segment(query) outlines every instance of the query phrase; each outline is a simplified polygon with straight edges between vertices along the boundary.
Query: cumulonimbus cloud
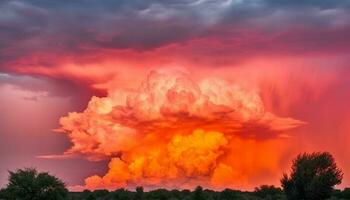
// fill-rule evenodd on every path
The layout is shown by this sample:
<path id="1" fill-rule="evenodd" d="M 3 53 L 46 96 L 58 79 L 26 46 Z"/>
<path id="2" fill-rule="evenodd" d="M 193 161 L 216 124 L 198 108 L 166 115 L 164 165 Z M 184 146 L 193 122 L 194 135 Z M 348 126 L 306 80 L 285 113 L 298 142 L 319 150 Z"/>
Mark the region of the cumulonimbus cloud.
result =
<path id="1" fill-rule="evenodd" d="M 244 136 L 251 137 L 253 132 L 256 140 L 267 137 L 277 138 L 284 131 L 300 126 L 304 123 L 298 119 L 279 117 L 266 110 L 258 92 L 254 90 L 249 90 L 220 79 L 207 79 L 196 81 L 191 79 L 191 74 L 179 71 L 161 70 L 163 71 L 152 71 L 136 90 L 119 90 L 117 85 L 110 89 L 107 97 L 93 97 L 84 111 L 80 113 L 74 112 L 60 119 L 61 131 L 67 134 L 73 145 L 65 154 L 80 154 L 92 160 L 110 159 L 109 170 L 106 175 L 101 177 L 96 175 L 86 179 L 86 188 L 105 188 L 132 187 L 136 185 L 142 185 L 150 188 L 159 186 L 173 188 L 184 188 L 192 186 L 199 182 L 210 187 L 220 184 L 220 174 L 229 171 L 233 177 L 241 171 L 243 167 L 231 162 L 231 157 L 235 155 L 234 149 L 239 145 L 244 145 Z"/>

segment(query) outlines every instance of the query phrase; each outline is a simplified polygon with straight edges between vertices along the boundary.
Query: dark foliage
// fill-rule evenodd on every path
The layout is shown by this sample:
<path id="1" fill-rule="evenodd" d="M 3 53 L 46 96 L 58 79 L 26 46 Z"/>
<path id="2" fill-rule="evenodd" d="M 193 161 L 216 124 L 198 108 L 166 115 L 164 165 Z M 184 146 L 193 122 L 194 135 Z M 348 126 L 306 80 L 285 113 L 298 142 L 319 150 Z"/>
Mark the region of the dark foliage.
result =
<path id="1" fill-rule="evenodd" d="M 233 190 L 227 189 L 221 192 L 210 190 L 204 190 L 199 185 L 194 191 L 186 190 L 178 191 L 180 190 L 173 190 L 159 189 L 147 192 L 143 192 L 143 188 L 139 187 L 133 192 L 123 189 L 119 189 L 108 194 L 102 197 L 98 197 L 94 195 L 95 191 L 86 191 L 79 193 L 71 193 L 70 198 L 72 200 L 92 199 L 97 200 L 132 200 L 136 199 L 151 200 L 230 200 L 234 199 L 241 200 L 253 200 L 260 199 L 253 194 L 255 193 L 246 192 L 242 192 L 237 190 Z"/>
<path id="2" fill-rule="evenodd" d="M 9 182 L 6 188 L 2 190 L 1 198 L 9 200 L 18 200 L 16 199 L 25 200 L 60 200 L 67 199 L 68 190 L 65 188 L 65 184 L 59 179 L 46 173 L 39 173 L 34 169 L 20 169 L 14 172 L 10 171 L 9 174 Z"/>
<path id="3" fill-rule="evenodd" d="M 331 196 L 334 186 L 341 183 L 342 177 L 343 175 L 341 171 L 337 166 L 332 155 L 326 152 L 316 153 L 309 154 L 305 153 L 300 155 L 293 161 L 292 170 L 290 176 L 285 174 L 281 180 L 282 186 L 286 195 L 289 200 L 323 200 L 328 198 Z"/>
<path id="4" fill-rule="evenodd" d="M 345 188 L 343 192 L 340 194 L 342 195 L 341 198 L 348 199 L 350 199 L 350 188 Z"/>
<path id="5" fill-rule="evenodd" d="M 344 199 L 349 200 L 350 198 L 350 188 L 345 188 L 343 191 L 339 190 L 334 190 L 332 196 L 338 199 Z"/>
<path id="6" fill-rule="evenodd" d="M 271 200 L 279 199 L 283 199 L 283 190 L 282 192 L 281 188 L 278 188 L 272 185 L 271 186 L 267 185 L 263 185 L 255 189 L 254 194 L 258 197 L 262 199 Z"/>
<path id="7" fill-rule="evenodd" d="M 222 191 L 219 196 L 221 198 L 219 199 L 228 200 L 233 199 L 237 198 L 237 197 L 239 193 L 240 192 L 238 192 L 234 190 L 228 189 L 226 189 Z"/>
<path id="8" fill-rule="evenodd" d="M 136 191 L 135 198 L 133 199 L 138 200 L 142 200 L 143 198 L 143 196 L 144 192 L 143 187 L 136 187 Z"/>
<path id="9" fill-rule="evenodd" d="M 171 190 L 159 189 L 147 192 L 143 192 L 142 199 L 145 200 L 193 200 L 197 199 L 210 200 L 286 200 L 286 197 L 280 188 L 269 186 L 261 186 L 253 192 L 244 192 L 236 190 L 226 189 L 220 192 L 218 191 L 209 190 L 197 189 L 193 191 L 185 190 L 180 191 L 178 190 Z M 137 198 L 137 191 L 134 192 L 123 189 L 119 189 L 102 196 L 96 196 L 94 191 L 75 193 L 70 194 L 69 200 L 133 200 Z M 350 189 L 346 189 L 342 191 L 338 190 L 334 190 L 332 197 L 328 200 L 349 200 L 350 198 L 349 193 Z"/>
<path id="10" fill-rule="evenodd" d="M 7 195 L 6 194 L 6 190 L 4 189 L 0 189 L 0 199 L 5 199 Z"/>

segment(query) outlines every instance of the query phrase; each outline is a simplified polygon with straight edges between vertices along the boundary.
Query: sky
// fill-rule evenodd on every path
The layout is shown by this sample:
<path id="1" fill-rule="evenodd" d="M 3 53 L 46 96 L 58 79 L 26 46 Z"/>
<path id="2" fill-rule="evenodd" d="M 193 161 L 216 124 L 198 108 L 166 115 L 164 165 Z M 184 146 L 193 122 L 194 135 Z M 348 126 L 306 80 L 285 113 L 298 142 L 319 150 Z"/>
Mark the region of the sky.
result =
<path id="1" fill-rule="evenodd" d="M 283 173 L 288 173 L 293 159 L 297 155 L 304 152 L 327 151 L 331 153 L 344 173 L 343 181 L 339 188 L 350 186 L 350 67 L 350 1 L 344 0 L 176 0 L 104 0 L 51 1 L 47 0 L 2 0 L 0 7 L 0 186 L 6 186 L 8 170 L 26 167 L 35 167 L 39 170 L 47 171 L 63 179 L 72 190 L 107 188 L 111 190 L 122 187 L 132 189 L 136 186 L 143 186 L 147 189 L 162 188 L 190 189 L 198 185 L 213 189 L 231 188 L 249 190 L 263 184 L 280 185 L 279 181 Z"/>

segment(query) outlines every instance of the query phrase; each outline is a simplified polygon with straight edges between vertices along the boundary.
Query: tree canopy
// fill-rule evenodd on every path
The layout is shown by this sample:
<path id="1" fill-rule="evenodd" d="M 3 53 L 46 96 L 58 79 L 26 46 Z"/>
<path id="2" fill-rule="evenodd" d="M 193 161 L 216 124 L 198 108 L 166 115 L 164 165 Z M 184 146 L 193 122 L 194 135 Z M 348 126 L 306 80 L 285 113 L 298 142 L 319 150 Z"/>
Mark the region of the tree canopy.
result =
<path id="1" fill-rule="evenodd" d="M 286 195 L 289 200 L 321 200 L 329 198 L 331 195 L 335 185 L 340 184 L 343 176 L 342 171 L 338 168 L 332 155 L 327 152 L 318 152 L 310 154 L 306 153 L 298 155 L 296 159 L 293 162 L 290 176 L 284 174 L 282 180 L 281 178 L 281 183 Z"/>
<path id="2" fill-rule="evenodd" d="M 7 186 L 4 190 L 4 193 L 5 199 L 14 200 L 20 199 L 23 200 L 61 200 L 66 199 L 68 192 L 66 188 L 64 183 L 59 179 L 54 176 L 50 175 L 46 172 L 40 173 L 35 169 L 31 168 L 27 168 L 25 169 L 19 169 L 13 172 L 11 170 L 9 173 L 9 182 Z"/>

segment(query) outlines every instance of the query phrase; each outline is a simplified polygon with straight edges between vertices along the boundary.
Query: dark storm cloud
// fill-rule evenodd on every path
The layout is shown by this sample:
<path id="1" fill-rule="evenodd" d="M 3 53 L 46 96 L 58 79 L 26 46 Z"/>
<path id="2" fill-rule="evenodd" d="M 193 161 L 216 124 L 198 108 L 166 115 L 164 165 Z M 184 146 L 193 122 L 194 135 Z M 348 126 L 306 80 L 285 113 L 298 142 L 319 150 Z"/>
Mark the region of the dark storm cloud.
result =
<path id="1" fill-rule="evenodd" d="M 63 0 L 59 1 L 43 0 L 5 0 L 0 2 L 0 70 L 11 72 L 14 65 L 38 65 L 48 67 L 58 65 L 62 58 L 75 59 L 95 54 L 101 49 L 119 50 L 124 49 L 139 51 L 150 51 L 171 44 L 183 44 L 194 39 L 199 39 L 213 38 L 224 43 L 227 47 L 220 49 L 208 47 L 208 51 L 218 52 L 223 51 L 236 52 L 237 44 L 244 43 L 243 50 L 250 51 L 267 51 L 280 51 L 280 48 L 290 48 L 297 53 L 299 48 L 292 47 L 304 45 L 306 49 L 322 48 L 318 51 L 329 51 L 326 47 L 322 50 L 325 39 L 332 42 L 349 34 L 349 10 L 350 2 L 342 0 L 326 0 L 322 1 L 310 0 L 302 0 L 298 1 L 288 0 L 183 0 L 176 1 L 168 0 L 121 0 L 117 1 L 111 0 L 100 1 L 96 0 Z M 257 35 L 253 38 L 246 38 L 247 34 Z M 266 36 L 263 40 L 258 35 Z M 337 42 L 337 45 L 348 45 Z M 238 45 L 240 51 L 242 46 Z"/>
<path id="2" fill-rule="evenodd" d="M 13 61 L 31 54 L 41 54 L 40 65 L 49 66 L 53 56 L 58 55 L 62 56 L 83 55 L 96 48 L 119 49 L 134 49 L 139 50 L 152 49 L 170 43 L 185 40 L 195 33 L 202 26 L 196 26 L 195 22 L 184 18 L 194 19 L 191 13 L 184 11 L 182 15 L 178 15 L 178 7 L 186 7 L 181 2 L 164 5 L 156 2 L 134 1 L 94 1 L 83 0 L 77 1 L 50 1 L 34 0 L 32 1 L 2 1 L 0 4 L 0 68 L 9 68 L 3 64 L 11 65 Z M 49 54 L 48 58 L 42 55 Z"/>
<path id="3" fill-rule="evenodd" d="M 296 8 L 301 8 L 310 7 L 322 9 L 327 9 L 350 7 L 350 2 L 347 0 L 321 0 L 323 1 L 315 0 L 300 0 L 296 1 L 288 0 L 265 0 L 263 1 L 267 3 L 266 4 L 276 7 L 289 8 L 293 7 Z"/>

